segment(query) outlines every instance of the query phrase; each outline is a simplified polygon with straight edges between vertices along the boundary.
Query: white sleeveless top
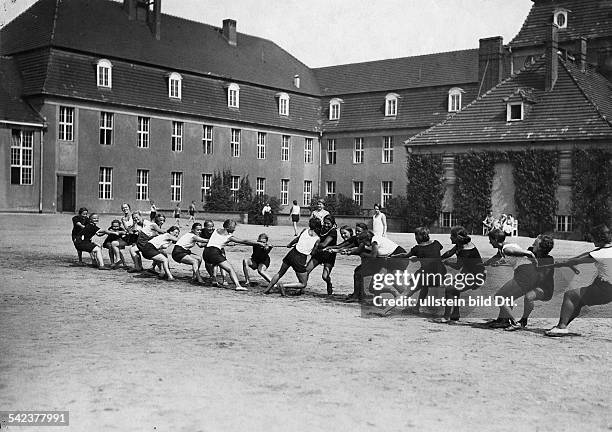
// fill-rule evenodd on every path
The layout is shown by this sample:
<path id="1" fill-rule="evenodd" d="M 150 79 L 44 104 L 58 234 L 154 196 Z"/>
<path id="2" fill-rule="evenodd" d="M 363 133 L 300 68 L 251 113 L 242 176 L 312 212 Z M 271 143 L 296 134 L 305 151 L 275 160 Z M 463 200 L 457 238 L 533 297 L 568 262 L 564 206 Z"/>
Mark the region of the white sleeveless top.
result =
<path id="1" fill-rule="evenodd" d="M 532 261 L 528 257 L 524 256 L 519 256 L 507 255 L 505 249 L 508 247 L 512 247 L 521 248 L 516 244 L 505 244 L 502 248 L 501 252 L 506 262 L 510 265 L 515 269 L 522 265 L 528 264 L 532 264 Z"/>
<path id="2" fill-rule="evenodd" d="M 600 249 L 592 251 L 589 253 L 592 258 L 595 259 L 595 266 L 597 270 L 597 277 L 611 284 L 612 284 L 612 248 L 610 245 L 606 245 L 606 246 Z"/>
<path id="3" fill-rule="evenodd" d="M 229 241 L 230 237 L 232 237 L 232 234 L 223 234 L 218 233 L 218 230 L 214 230 L 209 240 L 208 239 L 207 247 L 215 247 L 221 250 L 222 249 L 226 246 Z"/>
<path id="4" fill-rule="evenodd" d="M 373 227 L 372 232 L 376 235 L 382 236 L 383 234 L 384 229 L 383 220 L 387 221 L 386 220 L 386 216 L 382 213 L 381 213 L 377 216 L 378 215 L 373 215 Z"/>
<path id="5" fill-rule="evenodd" d="M 152 244 L 152 245 L 158 249 L 167 247 L 173 242 L 174 238 L 170 233 L 165 233 L 167 234 L 162 234 L 155 237 L 148 241 Z"/>
<path id="6" fill-rule="evenodd" d="M 147 220 L 143 220 L 143 227 L 141 228 L 141 232 L 150 237 L 152 237 L 158 235 L 157 231 L 155 231 L 151 228 L 155 225 L 156 227 L 156 224 Z"/>
<path id="7" fill-rule="evenodd" d="M 305 255 L 310 255 L 316 243 L 319 239 L 319 235 L 311 236 L 310 237 L 308 228 L 302 232 L 299 237 L 296 246 L 295 244 L 295 249 L 299 252 Z"/>
<path id="8" fill-rule="evenodd" d="M 130 214 L 126 220 L 125 217 L 125 216 L 121 218 L 121 220 L 126 228 L 128 229 L 134 227 L 134 222 L 132 217 L 131 214 Z"/>
<path id="9" fill-rule="evenodd" d="M 184 248 L 185 249 L 189 249 L 193 248 L 196 244 L 196 235 L 192 233 L 187 233 L 182 236 L 179 239 L 176 243 L 176 246 L 180 246 Z"/>

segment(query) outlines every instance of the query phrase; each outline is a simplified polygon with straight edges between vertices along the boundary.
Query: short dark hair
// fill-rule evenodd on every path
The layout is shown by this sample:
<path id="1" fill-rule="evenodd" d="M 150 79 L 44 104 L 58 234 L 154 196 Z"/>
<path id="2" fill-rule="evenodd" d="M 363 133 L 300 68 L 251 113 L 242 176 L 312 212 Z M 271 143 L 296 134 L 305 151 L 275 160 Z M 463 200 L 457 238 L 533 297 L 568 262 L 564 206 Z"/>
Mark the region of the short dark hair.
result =
<path id="1" fill-rule="evenodd" d="M 550 235 L 539 235 L 538 238 L 540 239 L 539 248 L 543 254 L 547 254 L 553 249 L 554 245 L 554 238 Z"/>
<path id="2" fill-rule="evenodd" d="M 451 235 L 455 236 L 457 239 L 457 244 L 464 245 L 470 242 L 471 238 L 468 233 L 466 229 L 462 226 L 455 226 L 451 228 Z"/>
<path id="3" fill-rule="evenodd" d="M 82 208 L 79 208 L 78 213 L 80 215 L 82 215 L 82 213 L 87 211 L 88 213 L 88 209 L 84 207 L 80 207 Z"/>
<path id="4" fill-rule="evenodd" d="M 309 228 L 313 230 L 318 233 L 320 232 L 321 228 L 321 220 L 315 217 L 309 219 Z"/>
<path id="5" fill-rule="evenodd" d="M 496 241 L 498 243 L 502 243 L 505 241 L 506 235 L 501 229 L 497 228 L 496 228 L 492 230 L 491 230 L 488 235 L 489 239 Z"/>
<path id="6" fill-rule="evenodd" d="M 605 224 L 601 224 L 596 226 L 592 229 L 590 233 L 592 238 L 592 241 L 598 243 L 609 243 L 611 240 L 611 233 L 609 227 Z"/>
<path id="7" fill-rule="evenodd" d="M 415 230 L 415 237 L 417 242 L 426 242 L 430 240 L 429 236 L 430 232 L 428 228 L 426 227 L 417 227 Z"/>

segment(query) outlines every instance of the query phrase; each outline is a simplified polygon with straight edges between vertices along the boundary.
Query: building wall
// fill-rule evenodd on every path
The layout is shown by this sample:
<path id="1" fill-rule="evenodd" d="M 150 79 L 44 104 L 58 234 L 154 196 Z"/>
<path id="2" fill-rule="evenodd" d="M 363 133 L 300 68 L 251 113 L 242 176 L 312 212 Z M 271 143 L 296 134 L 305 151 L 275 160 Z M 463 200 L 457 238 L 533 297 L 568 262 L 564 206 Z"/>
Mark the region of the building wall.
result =
<path id="1" fill-rule="evenodd" d="M 321 143 L 322 152 L 321 173 L 321 196 L 325 195 L 327 181 L 336 181 L 336 194 L 342 194 L 348 197 L 353 198 L 353 181 L 363 181 L 364 191 L 362 208 L 372 208 L 374 204 L 381 202 L 381 181 L 393 181 L 392 196 L 405 195 L 406 191 L 406 153 L 403 142 L 415 133 L 390 131 L 389 132 L 338 134 L 324 134 Z M 394 145 L 393 163 L 382 163 L 384 136 L 392 136 Z M 357 164 L 353 162 L 354 139 L 359 137 L 363 139 L 364 154 L 363 163 Z M 328 139 L 335 139 L 337 152 L 335 165 L 326 163 Z"/>
<path id="2" fill-rule="evenodd" d="M 31 128 L 16 125 L 0 124 L 0 158 L 3 162 L 0 166 L 0 211 L 39 211 L 40 189 L 40 151 L 41 135 L 40 130 L 35 130 Z M 32 180 L 30 185 L 11 184 L 11 155 L 12 129 L 30 131 L 34 130 L 33 139 L 32 172 Z"/>
<path id="3" fill-rule="evenodd" d="M 62 189 L 57 177 L 61 175 L 76 175 L 76 208 L 83 206 L 98 212 L 116 212 L 122 202 L 131 203 L 134 209 L 148 210 L 149 201 L 136 201 L 136 173 L 139 168 L 149 170 L 149 198 L 154 200 L 159 209 L 172 209 L 177 203 L 171 201 L 171 172 L 183 172 L 181 205 L 186 208 L 193 199 L 201 209 L 202 174 L 211 174 L 224 169 L 230 169 L 233 175 L 243 177 L 248 174 L 254 193 L 258 176 L 266 179 L 266 193 L 271 196 L 280 197 L 280 179 L 290 179 L 289 199 L 301 200 L 304 180 L 312 180 L 314 193 L 318 184 L 318 136 L 266 128 L 257 129 L 236 124 L 223 123 L 178 116 L 162 115 L 146 111 L 138 112 L 95 105 L 77 104 L 49 99 L 42 110 L 49 121 L 49 140 L 55 154 L 48 154 L 55 162 L 55 169 L 46 175 L 49 183 L 54 185 L 55 190 Z M 70 142 L 57 139 L 59 106 L 75 107 L 75 129 L 74 140 Z M 98 191 L 100 166 L 113 168 L 112 199 L 99 199 Z M 99 145 L 99 129 L 101 111 L 113 113 L 112 145 Z M 137 148 L 138 116 L 150 117 L 149 148 Z M 171 150 L 172 121 L 183 122 L 183 149 L 179 153 Z M 202 142 L 202 125 L 213 126 L 213 155 L 204 154 Z M 241 129 L 241 148 L 240 157 L 231 157 L 230 149 L 231 128 Z M 266 159 L 257 159 L 257 132 L 266 132 Z M 306 137 L 313 139 L 313 163 L 304 165 L 304 142 Z M 282 135 L 290 136 L 290 161 L 280 161 Z M 53 207 L 58 208 L 56 202 L 51 201 Z M 45 199 L 52 200 L 52 196 L 48 194 Z"/>

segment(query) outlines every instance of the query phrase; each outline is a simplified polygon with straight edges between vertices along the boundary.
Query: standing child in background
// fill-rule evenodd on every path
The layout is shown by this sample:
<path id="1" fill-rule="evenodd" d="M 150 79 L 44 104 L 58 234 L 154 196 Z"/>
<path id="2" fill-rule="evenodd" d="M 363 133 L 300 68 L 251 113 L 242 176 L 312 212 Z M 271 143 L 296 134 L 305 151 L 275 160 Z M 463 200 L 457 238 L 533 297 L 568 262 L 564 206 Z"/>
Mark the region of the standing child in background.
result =
<path id="1" fill-rule="evenodd" d="M 195 216 L 196 212 L 196 208 L 195 201 L 192 201 L 189 206 L 188 208 L 189 216 L 188 224 L 191 224 L 196 223 L 196 218 Z"/>
<path id="2" fill-rule="evenodd" d="M 262 209 L 263 223 L 264 227 L 269 227 L 272 223 L 273 219 L 272 214 L 272 208 L 267 201 Z"/>
<path id="3" fill-rule="evenodd" d="M 202 229 L 202 225 L 198 223 L 194 223 L 191 228 L 191 232 L 185 234 L 178 239 L 172 251 L 172 258 L 175 262 L 180 263 L 188 264 L 192 266 L 192 277 L 191 282 L 196 281 L 199 283 L 203 283 L 199 270 L 203 259 L 198 255 L 192 253 L 191 250 L 196 244 L 201 247 L 205 247 L 208 242 L 208 240 L 200 236 Z"/>
<path id="4" fill-rule="evenodd" d="M 309 220 L 309 228 L 302 231 L 298 237 L 293 239 L 286 247 L 292 249 L 283 259 L 280 270 L 272 279 L 263 294 L 269 294 L 274 286 L 278 284 L 282 296 L 286 295 L 285 288 L 299 288 L 300 295 L 306 287 L 308 282 L 307 264 L 309 255 L 318 247 L 320 240 L 319 234 L 321 229 L 321 222 L 318 218 L 314 217 Z M 293 268 L 295 272 L 299 282 L 287 284 L 281 284 L 277 282 L 282 278 L 289 268 Z"/>
<path id="5" fill-rule="evenodd" d="M 223 224 L 223 228 L 214 230 L 211 235 L 203 254 L 207 269 L 210 274 L 214 274 L 214 266 L 218 266 L 229 273 L 232 280 L 235 285 L 236 291 L 247 291 L 248 289 L 240 284 L 236 273 L 232 266 L 226 258 L 223 252 L 224 247 L 230 242 L 254 246 L 261 243 L 240 239 L 234 236 L 237 224 L 234 220 L 226 219 Z"/>
<path id="6" fill-rule="evenodd" d="M 446 274 L 446 269 L 442 263 L 440 253 L 443 248 L 441 244 L 436 240 L 431 240 L 429 235 L 430 233 L 429 229 L 425 227 L 419 227 L 415 229 L 415 239 L 418 243 L 404 256 L 417 258 L 421 264 L 421 278 L 417 286 L 413 287 L 413 292 L 419 290 L 419 298 L 417 304 L 413 309 L 414 313 L 419 313 L 421 302 L 424 302 L 428 295 L 429 287 L 441 286 L 443 276 Z"/>
<path id="7" fill-rule="evenodd" d="M 386 214 L 382 213 L 379 204 L 374 204 L 374 210 L 373 221 L 372 225 L 373 227 L 372 231 L 374 235 L 378 235 L 384 237 L 386 236 L 387 229 Z"/>
<path id="8" fill-rule="evenodd" d="M 445 260 L 456 254 L 457 260 L 455 264 L 447 262 L 445 264 L 459 271 L 462 276 L 460 283 L 456 277 L 456 285 L 445 287 L 445 298 L 447 302 L 445 309 L 444 316 L 440 321 L 446 323 L 460 320 L 460 312 L 458 302 L 462 291 L 470 289 L 476 289 L 482 286 L 486 277 L 485 268 L 480 254 L 476 246 L 472 243 L 467 231 L 463 226 L 456 226 L 451 229 L 450 237 L 451 241 L 455 246 L 450 250 L 442 255 L 441 259 Z M 474 282 L 468 285 L 466 282 L 468 279 Z"/>
<path id="9" fill-rule="evenodd" d="M 267 234 L 263 233 L 258 236 L 258 245 L 254 245 L 252 248 L 252 253 L 251 257 L 247 259 L 243 259 L 243 270 L 246 284 L 251 285 L 248 268 L 255 270 L 269 283 L 271 278 L 266 272 L 270 265 L 270 259 L 269 254 L 272 248 L 273 247 L 267 244 L 269 239 Z"/>
<path id="10" fill-rule="evenodd" d="M 294 231 L 294 236 L 298 235 L 297 229 L 297 225 L 299 221 L 300 217 L 301 209 L 299 205 L 298 204 L 297 200 L 293 200 L 293 204 L 290 211 L 290 219 L 291 219 Z"/>
<path id="11" fill-rule="evenodd" d="M 157 207 L 155 206 L 155 202 L 152 200 L 150 200 L 150 219 L 152 222 L 155 218 L 157 214 Z"/>
<path id="12" fill-rule="evenodd" d="M 75 215 L 72 219 L 73 226 L 71 234 L 72 241 L 75 246 L 78 256 L 78 265 L 84 265 L 82 258 L 82 250 L 76 248 L 76 242 L 79 234 L 85 227 L 89 223 L 88 208 L 83 207 L 78 210 L 78 215 Z"/>
<path id="13" fill-rule="evenodd" d="M 180 202 L 178 202 L 175 207 L 174 211 L 174 215 L 175 221 L 176 226 L 180 226 L 180 221 L 181 213 Z"/>

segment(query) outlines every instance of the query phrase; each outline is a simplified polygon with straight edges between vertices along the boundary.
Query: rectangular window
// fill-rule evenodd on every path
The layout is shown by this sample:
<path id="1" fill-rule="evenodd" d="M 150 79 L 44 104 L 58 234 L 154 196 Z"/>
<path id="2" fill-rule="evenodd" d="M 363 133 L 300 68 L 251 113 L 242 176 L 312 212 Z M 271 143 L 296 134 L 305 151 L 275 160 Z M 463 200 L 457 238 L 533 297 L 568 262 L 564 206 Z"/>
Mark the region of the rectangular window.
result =
<path id="1" fill-rule="evenodd" d="M 393 163 L 393 137 L 391 136 L 385 136 L 383 139 L 382 162 L 383 163 Z"/>
<path id="2" fill-rule="evenodd" d="M 332 198 L 330 197 L 335 197 L 336 193 L 336 182 L 334 181 L 327 181 L 326 184 L 326 196 Z"/>
<path id="3" fill-rule="evenodd" d="M 240 150 L 241 130 L 239 129 L 231 129 L 231 137 L 230 146 L 231 156 L 234 157 L 240 157 Z"/>
<path id="4" fill-rule="evenodd" d="M 263 196 L 265 193 L 265 187 L 266 179 L 264 178 L 258 177 L 256 180 L 256 195 L 261 196 Z"/>
<path id="5" fill-rule="evenodd" d="M 523 104 L 522 102 L 520 103 L 509 103 L 507 106 L 507 121 L 518 121 L 523 120 Z"/>
<path id="6" fill-rule="evenodd" d="M 11 184 L 22 185 L 33 185 L 33 131 L 27 131 L 12 129 L 11 156 L 10 166 L 11 170 Z"/>
<path id="7" fill-rule="evenodd" d="M 336 164 L 336 140 L 334 139 L 328 139 L 327 142 L 327 156 L 326 163 L 329 164 Z"/>
<path id="8" fill-rule="evenodd" d="M 353 159 L 353 163 L 358 164 L 362 164 L 364 159 L 364 155 L 363 138 L 355 138 L 354 141 Z"/>
<path id="9" fill-rule="evenodd" d="M 231 176 L 231 182 L 230 186 L 231 196 L 233 201 L 236 202 L 238 201 L 238 191 L 240 187 L 240 176 Z"/>
<path id="10" fill-rule="evenodd" d="M 282 136 L 281 153 L 281 161 L 289 161 L 290 153 L 290 136 L 284 135 Z"/>
<path id="11" fill-rule="evenodd" d="M 149 200 L 149 170 L 137 169 L 137 177 L 136 184 L 137 190 L 136 199 L 144 201 Z"/>
<path id="12" fill-rule="evenodd" d="M 183 172 L 171 172 L 171 201 L 180 202 L 182 198 L 182 184 Z"/>
<path id="13" fill-rule="evenodd" d="M 461 94 L 459 93 L 455 93 L 450 95 L 450 104 L 449 111 L 454 112 L 459 111 L 461 107 Z"/>
<path id="14" fill-rule="evenodd" d="M 387 201 L 391 199 L 392 198 L 393 190 L 393 186 L 392 181 L 382 181 L 381 184 L 381 204 L 384 209 L 386 206 Z"/>
<path id="15" fill-rule="evenodd" d="M 353 199 L 357 205 L 362 206 L 363 204 L 363 182 L 361 181 L 354 181 L 353 184 Z"/>
<path id="16" fill-rule="evenodd" d="M 149 140 L 150 122 L 150 118 L 146 117 L 138 117 L 137 148 L 149 148 Z"/>
<path id="17" fill-rule="evenodd" d="M 208 195 L 209 197 L 212 181 L 213 174 L 202 174 L 201 198 L 202 203 L 206 202 Z"/>
<path id="18" fill-rule="evenodd" d="M 305 138 L 304 145 L 304 162 L 305 164 L 309 164 L 313 163 L 313 139 L 311 138 Z"/>
<path id="19" fill-rule="evenodd" d="M 58 140 L 73 141 L 74 137 L 74 108 L 69 107 L 65 107 L 59 106 Z"/>
<path id="20" fill-rule="evenodd" d="M 173 120 L 172 126 L 171 148 L 173 152 L 182 152 L 183 144 L 182 146 L 183 138 L 183 123 L 174 121 Z"/>
<path id="21" fill-rule="evenodd" d="M 106 112 L 100 112 L 100 117 L 99 144 L 104 145 L 112 145 L 113 118 L 113 114 Z"/>
<path id="22" fill-rule="evenodd" d="M 558 232 L 573 232 L 574 230 L 574 226 L 573 228 L 574 223 L 573 216 L 569 215 L 557 215 L 557 219 L 556 230 Z"/>
<path id="23" fill-rule="evenodd" d="M 110 88 L 111 86 L 111 69 L 105 64 L 98 64 L 97 68 L 98 76 L 98 85 L 99 87 L 103 87 Z"/>
<path id="24" fill-rule="evenodd" d="M 109 167 L 100 167 L 99 172 L 99 199 L 109 200 L 112 199 L 112 173 L 113 169 Z"/>
<path id="25" fill-rule="evenodd" d="M 281 205 L 288 205 L 289 201 L 289 179 L 281 179 L 280 192 L 280 197 Z"/>
<path id="26" fill-rule="evenodd" d="M 257 137 L 257 159 L 265 159 L 266 157 L 266 133 L 258 132 Z"/>
<path id="27" fill-rule="evenodd" d="M 303 195 L 303 205 L 305 206 L 309 206 L 311 202 L 312 198 L 312 181 L 308 180 L 304 180 Z"/>
<path id="28" fill-rule="evenodd" d="M 439 226 L 443 228 L 450 228 L 454 226 L 455 225 L 453 216 L 452 212 L 441 212 L 439 218 Z"/>
<path id="29" fill-rule="evenodd" d="M 232 108 L 238 108 L 239 106 L 239 89 L 230 87 L 228 90 L 228 106 Z"/>
<path id="30" fill-rule="evenodd" d="M 213 154 L 213 127 L 208 125 L 203 125 L 202 143 L 203 145 L 203 154 Z"/>

